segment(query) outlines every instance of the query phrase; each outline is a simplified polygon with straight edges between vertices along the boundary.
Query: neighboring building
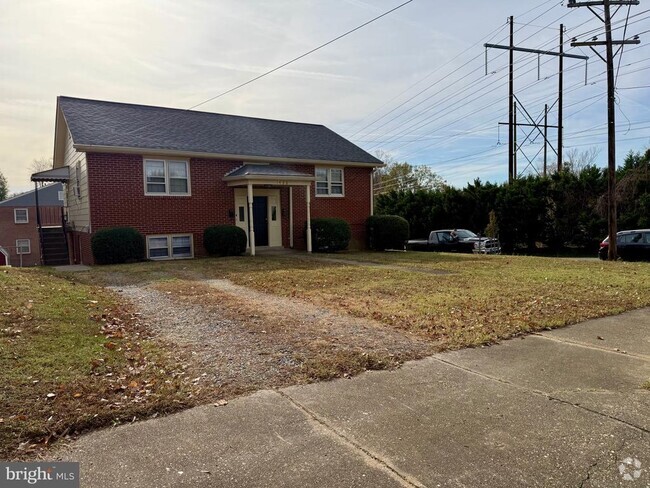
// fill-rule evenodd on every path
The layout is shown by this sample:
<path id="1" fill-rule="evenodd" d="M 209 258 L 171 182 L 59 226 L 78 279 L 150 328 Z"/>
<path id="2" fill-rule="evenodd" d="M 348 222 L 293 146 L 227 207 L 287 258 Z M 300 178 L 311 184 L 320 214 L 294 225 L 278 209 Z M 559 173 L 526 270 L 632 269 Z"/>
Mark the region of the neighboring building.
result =
<path id="1" fill-rule="evenodd" d="M 0 265 L 23 266 L 32 266 L 41 264 L 41 250 L 39 242 L 39 233 L 37 225 L 35 189 L 0 202 Z M 52 233 L 57 233 L 62 237 L 62 209 L 64 205 L 64 192 L 62 183 L 57 183 L 39 188 L 38 192 L 40 221 L 45 234 Z M 66 255 L 65 259 L 66 265 L 68 260 Z"/>
<path id="2" fill-rule="evenodd" d="M 220 224 L 236 224 L 247 232 L 251 252 L 260 247 L 281 247 L 311 250 L 309 217 L 339 217 L 351 224 L 354 247 L 363 247 L 365 240 L 365 220 L 372 212 L 372 171 L 383 163 L 325 126 L 175 109 L 64 97 L 58 97 L 57 105 L 54 156 L 54 169 L 34 175 L 40 181 L 66 181 L 67 218 L 72 261 L 76 263 L 93 263 L 89 239 L 99 229 L 131 225 L 146 236 L 148 259 L 187 258 L 206 254 L 202 243 L 205 227 Z"/>

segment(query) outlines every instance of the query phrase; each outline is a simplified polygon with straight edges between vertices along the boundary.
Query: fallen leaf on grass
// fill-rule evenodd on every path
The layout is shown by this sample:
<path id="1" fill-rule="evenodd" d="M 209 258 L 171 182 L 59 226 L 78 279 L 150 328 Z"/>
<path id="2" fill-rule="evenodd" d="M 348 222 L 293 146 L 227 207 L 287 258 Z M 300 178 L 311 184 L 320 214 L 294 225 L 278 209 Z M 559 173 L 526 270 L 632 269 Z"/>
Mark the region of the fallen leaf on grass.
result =
<path id="1" fill-rule="evenodd" d="M 104 347 L 110 350 L 114 350 L 117 346 L 117 344 L 113 342 L 106 342 L 108 343 L 104 343 Z"/>

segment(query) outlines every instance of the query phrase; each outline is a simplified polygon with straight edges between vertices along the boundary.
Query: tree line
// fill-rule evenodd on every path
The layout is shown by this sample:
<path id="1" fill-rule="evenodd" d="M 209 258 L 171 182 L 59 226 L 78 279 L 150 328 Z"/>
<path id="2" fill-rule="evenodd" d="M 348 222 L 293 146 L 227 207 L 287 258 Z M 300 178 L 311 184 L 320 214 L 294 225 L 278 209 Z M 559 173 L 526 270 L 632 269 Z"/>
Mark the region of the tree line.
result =
<path id="1" fill-rule="evenodd" d="M 544 249 L 551 252 L 560 252 L 569 248 L 590 252 L 594 251 L 607 233 L 607 176 L 604 169 L 588 164 L 583 166 L 569 165 L 562 171 L 546 176 L 528 176 L 507 184 L 483 183 L 478 179 L 461 189 L 439 184 L 434 187 L 397 188 L 378 195 L 375 200 L 375 214 L 400 215 L 409 221 L 411 237 L 425 237 L 431 230 L 446 228 L 466 228 L 483 235 L 498 237 L 505 252 L 525 251 L 535 253 Z M 650 149 L 642 153 L 629 153 L 617 171 L 618 230 L 650 227 Z"/>

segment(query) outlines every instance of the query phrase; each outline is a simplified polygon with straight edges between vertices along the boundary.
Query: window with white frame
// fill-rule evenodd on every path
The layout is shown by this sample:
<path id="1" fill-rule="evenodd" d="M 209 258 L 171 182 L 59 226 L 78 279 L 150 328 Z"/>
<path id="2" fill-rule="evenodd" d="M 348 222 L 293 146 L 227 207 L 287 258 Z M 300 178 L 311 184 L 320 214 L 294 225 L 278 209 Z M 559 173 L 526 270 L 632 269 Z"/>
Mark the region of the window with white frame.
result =
<path id="1" fill-rule="evenodd" d="M 189 169 L 189 165 L 187 161 L 144 159 L 145 179 L 145 194 L 152 195 L 188 195 L 190 192 Z"/>
<path id="2" fill-rule="evenodd" d="M 316 180 L 316 196 L 344 196 L 343 169 L 339 168 L 316 168 L 315 172 Z"/>
<path id="3" fill-rule="evenodd" d="M 147 236 L 148 259 L 180 259 L 193 257 L 193 240 L 191 235 L 163 235 L 161 236 Z"/>
<path id="4" fill-rule="evenodd" d="M 14 220 L 16 224 L 25 224 L 29 222 L 28 209 L 25 209 L 18 208 L 14 209 Z"/>
<path id="5" fill-rule="evenodd" d="M 16 250 L 17 254 L 31 254 L 31 244 L 30 239 L 17 239 L 16 242 Z"/>

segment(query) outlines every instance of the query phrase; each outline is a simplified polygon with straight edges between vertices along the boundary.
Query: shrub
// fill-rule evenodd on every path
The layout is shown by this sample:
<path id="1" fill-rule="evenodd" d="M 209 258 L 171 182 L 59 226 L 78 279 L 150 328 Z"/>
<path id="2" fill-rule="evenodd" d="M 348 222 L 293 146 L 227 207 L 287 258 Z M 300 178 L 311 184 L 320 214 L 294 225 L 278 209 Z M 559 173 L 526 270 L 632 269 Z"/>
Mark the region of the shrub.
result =
<path id="1" fill-rule="evenodd" d="M 405 243 L 409 237 L 409 224 L 407 220 L 399 216 L 391 215 L 370 216 L 366 222 L 369 248 L 373 250 L 380 251 L 388 249 L 403 249 Z"/>
<path id="2" fill-rule="evenodd" d="M 116 264 L 141 261 L 145 258 L 145 240 L 142 234 L 135 229 L 130 227 L 119 227 L 117 228 L 109 228 L 100 230 L 93 235 L 91 239 L 91 248 L 96 264 Z"/>
<path id="3" fill-rule="evenodd" d="M 247 236 L 244 230 L 234 225 L 219 225 L 206 228 L 204 232 L 204 246 L 209 255 L 230 256 L 242 255 L 245 252 L 247 244 Z"/>
<path id="4" fill-rule="evenodd" d="M 336 218 L 319 218 L 311 220 L 312 236 L 312 248 L 314 252 L 334 252 L 347 249 L 351 239 L 351 232 L 350 225 L 344 220 Z"/>

